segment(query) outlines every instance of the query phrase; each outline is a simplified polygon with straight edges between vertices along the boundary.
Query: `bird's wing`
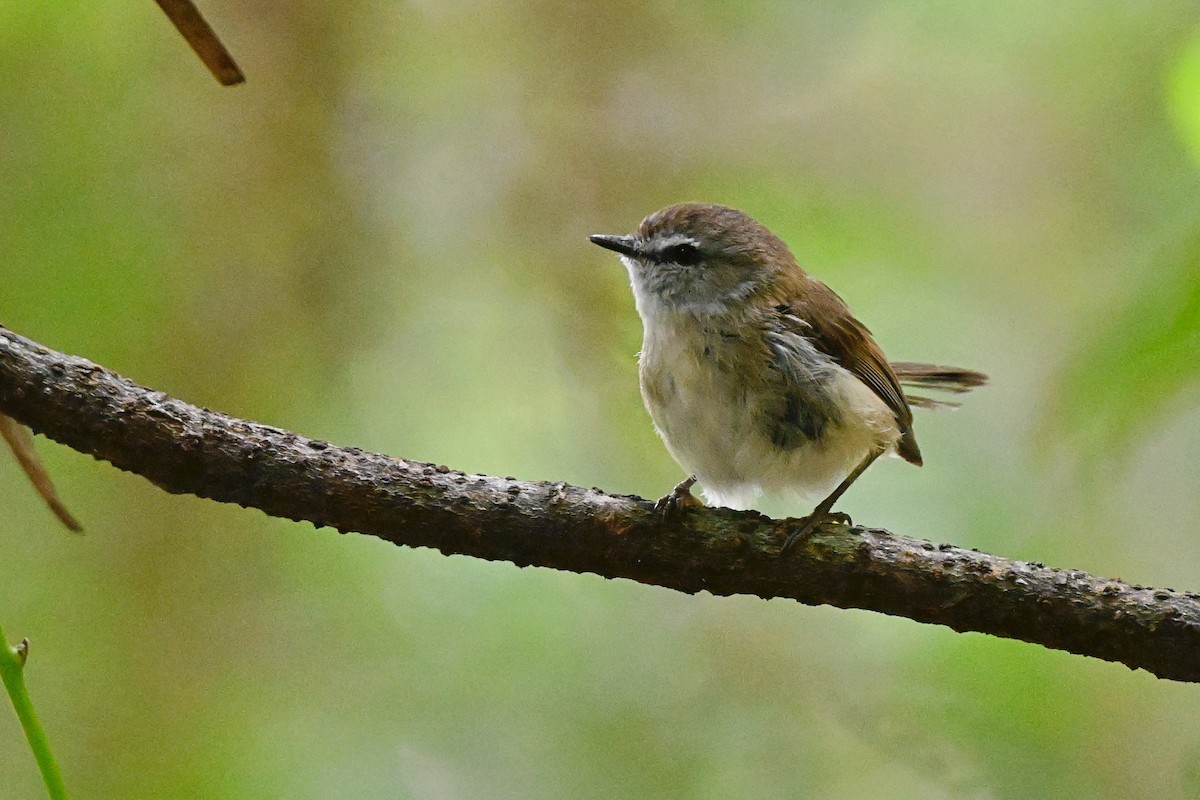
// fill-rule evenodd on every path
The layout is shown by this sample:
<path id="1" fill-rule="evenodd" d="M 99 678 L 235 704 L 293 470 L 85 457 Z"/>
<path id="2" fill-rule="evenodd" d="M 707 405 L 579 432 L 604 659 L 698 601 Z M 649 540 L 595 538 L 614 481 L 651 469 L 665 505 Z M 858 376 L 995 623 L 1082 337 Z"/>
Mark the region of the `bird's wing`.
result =
<path id="1" fill-rule="evenodd" d="M 782 316 L 807 320 L 803 334 L 821 351 L 868 386 L 893 412 L 901 432 L 897 452 L 912 464 L 921 465 L 922 459 L 912 428 L 912 412 L 895 374 L 885 356 L 873 339 L 868 328 L 853 316 L 842 299 L 824 284 L 812 278 L 807 278 L 808 284 L 803 299 L 794 300 L 781 312 Z"/>

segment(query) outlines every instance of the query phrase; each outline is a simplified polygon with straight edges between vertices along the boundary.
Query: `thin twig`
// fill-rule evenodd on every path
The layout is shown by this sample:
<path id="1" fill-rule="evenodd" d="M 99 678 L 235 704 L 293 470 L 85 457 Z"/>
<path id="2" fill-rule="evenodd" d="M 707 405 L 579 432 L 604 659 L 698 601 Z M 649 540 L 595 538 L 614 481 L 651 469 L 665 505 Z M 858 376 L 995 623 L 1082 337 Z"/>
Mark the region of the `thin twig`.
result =
<path id="1" fill-rule="evenodd" d="M 51 750 L 44 731 L 33 707 L 24 679 L 24 668 L 28 655 L 28 640 L 24 640 L 15 647 L 11 646 L 0 629 L 0 677 L 19 720 L 42 776 L 51 800 L 64 800 L 67 796 L 63 777 Z"/>
<path id="2" fill-rule="evenodd" d="M 82 532 L 82 526 L 70 512 L 60 498 L 50 477 L 36 453 L 32 438 L 28 431 L 11 418 L 0 414 L 0 437 L 6 441 L 19 464 L 29 479 L 35 490 L 63 525 L 74 532 Z"/>
<path id="3" fill-rule="evenodd" d="M 156 0 L 159 6 L 205 65 L 221 84 L 227 86 L 239 84 L 245 81 L 245 76 L 225 47 L 191 0 Z"/>

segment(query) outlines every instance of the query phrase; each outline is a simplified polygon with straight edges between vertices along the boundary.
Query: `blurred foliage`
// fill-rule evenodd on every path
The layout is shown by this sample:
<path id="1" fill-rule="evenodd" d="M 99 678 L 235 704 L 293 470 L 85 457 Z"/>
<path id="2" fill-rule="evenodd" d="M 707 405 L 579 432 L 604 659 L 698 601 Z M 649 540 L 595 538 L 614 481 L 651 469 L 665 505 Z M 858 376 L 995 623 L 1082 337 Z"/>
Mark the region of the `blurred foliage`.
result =
<path id="1" fill-rule="evenodd" d="M 802 262 L 846 298 L 895 358 L 961 363 L 994 377 L 960 411 L 916 420 L 928 466 L 877 465 L 842 506 L 863 523 L 1151 584 L 1199 588 L 1196 374 L 1200 209 L 1200 9 L 1183 2 L 964 5 L 946 0 L 827 3 L 433 2 L 203 2 L 202 8 L 249 76 L 244 87 L 220 89 L 152 4 L 0 4 L 0 324 L 199 404 L 337 441 L 462 468 L 657 496 L 681 477 L 652 432 L 636 391 L 639 326 L 620 266 L 585 236 L 630 230 L 647 211 L 698 198 L 742 206 L 790 242 Z M 65 499 L 89 529 L 85 538 L 64 536 L 12 466 L 0 462 L 0 505 L 6 512 L 0 619 L 38 653 L 30 687 L 76 797 L 968 797 L 1194 797 L 1200 790 L 1200 702 L 1195 689 L 1061 653 L 859 613 L 740 598 L 687 597 L 639 585 L 405 550 L 178 496 L 39 439 Z M 0 726 L 0 771 L 12 796 L 38 796 L 38 777 L 14 720 Z"/>
<path id="2" fill-rule="evenodd" d="M 1200 374 L 1200 234 L 1185 248 L 1168 248 L 1163 255 L 1148 260 L 1144 272 L 1152 278 L 1149 286 L 1132 288 L 1110 308 L 1100 309 L 1096 330 L 1083 350 L 1072 361 L 1053 419 L 1061 420 L 1081 464 L 1094 474 L 1102 464 L 1119 465 L 1128 463 L 1129 449 L 1160 425 L 1164 415 L 1196 402 L 1194 389 Z"/>
<path id="3" fill-rule="evenodd" d="M 1189 149 L 1198 166 L 1200 166 L 1200 35 L 1196 35 L 1183 49 L 1172 68 L 1168 83 L 1168 108 L 1177 124 L 1181 137 Z"/>
<path id="4" fill-rule="evenodd" d="M 1195 227 L 1200 207 L 1194 198 L 1185 204 L 1191 240 L 1184 247 L 1168 246 L 1155 253 L 1130 252 L 1131 271 L 1141 276 L 1136 284 L 1117 286 L 1114 299 L 1098 311 L 1085 345 L 1072 361 L 1049 423 L 1060 422 L 1086 473 L 1109 472 L 1099 467 L 1127 463 L 1130 449 L 1161 424 L 1163 417 L 1195 404 L 1194 388 L 1200 375 L 1200 229 Z M 1176 122 L 1182 140 L 1200 168 L 1200 35 L 1185 47 L 1168 75 L 1168 110 Z"/>

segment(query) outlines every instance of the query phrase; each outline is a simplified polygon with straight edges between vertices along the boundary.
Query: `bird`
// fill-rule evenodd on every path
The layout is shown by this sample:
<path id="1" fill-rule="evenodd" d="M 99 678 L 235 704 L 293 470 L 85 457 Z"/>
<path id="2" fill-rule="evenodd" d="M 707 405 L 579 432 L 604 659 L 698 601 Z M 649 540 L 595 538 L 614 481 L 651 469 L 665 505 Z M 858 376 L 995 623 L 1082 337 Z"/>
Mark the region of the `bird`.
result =
<path id="1" fill-rule="evenodd" d="M 782 553 L 810 537 L 821 522 L 832 517 L 848 523 L 850 518 L 830 511 L 842 494 L 882 455 L 893 454 L 918 467 L 924 463 L 913 427 L 912 407 L 951 408 L 957 403 L 905 392 L 904 387 L 963 393 L 988 382 L 987 375 L 970 369 L 913 362 L 890 362 L 865 326 L 833 290 L 806 272 L 780 237 L 742 211 L 718 204 L 680 203 L 649 213 L 631 235 L 590 235 L 590 242 L 621 255 L 644 331 L 638 369 L 641 394 L 658 436 L 688 476 L 655 505 L 668 518 L 688 507 L 703 505 L 690 491 L 698 482 L 708 503 L 745 510 L 765 494 L 820 502 L 792 530 L 780 549 Z"/>

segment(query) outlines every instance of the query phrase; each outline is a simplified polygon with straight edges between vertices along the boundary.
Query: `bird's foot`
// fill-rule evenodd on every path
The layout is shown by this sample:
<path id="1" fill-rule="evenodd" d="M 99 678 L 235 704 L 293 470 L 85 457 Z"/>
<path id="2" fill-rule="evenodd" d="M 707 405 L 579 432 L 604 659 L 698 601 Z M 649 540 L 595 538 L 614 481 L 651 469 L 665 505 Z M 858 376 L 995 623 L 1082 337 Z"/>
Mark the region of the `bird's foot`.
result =
<path id="1" fill-rule="evenodd" d="M 850 516 L 842 512 L 824 511 L 826 512 L 814 511 L 814 513 L 797 521 L 798 525 L 790 533 L 780 550 L 780 555 L 785 554 L 795 546 L 804 544 L 814 535 L 818 526 L 827 522 L 848 526 L 853 524 Z"/>
<path id="2" fill-rule="evenodd" d="M 674 487 L 672 491 L 658 500 L 655 505 L 655 510 L 665 522 L 677 517 L 685 508 L 703 507 L 703 503 L 692 495 L 690 490 L 697 480 L 695 476 L 691 476 Z"/>

